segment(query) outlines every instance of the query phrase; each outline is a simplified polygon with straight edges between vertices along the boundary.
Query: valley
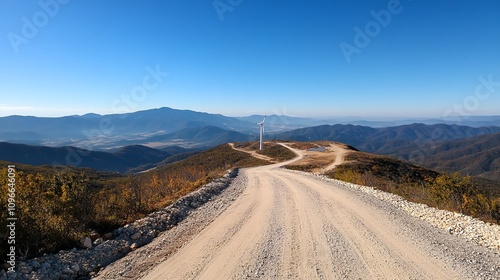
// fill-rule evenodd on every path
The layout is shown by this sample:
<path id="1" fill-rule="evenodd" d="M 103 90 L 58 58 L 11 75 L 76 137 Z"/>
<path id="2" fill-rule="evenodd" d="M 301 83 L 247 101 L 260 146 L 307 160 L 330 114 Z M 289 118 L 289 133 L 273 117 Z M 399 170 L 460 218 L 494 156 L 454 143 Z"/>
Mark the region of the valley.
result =
<path id="1" fill-rule="evenodd" d="M 119 172 L 136 172 L 152 168 L 165 158 L 161 159 L 135 157 L 133 162 L 128 157 L 117 158 L 112 155 L 104 155 L 94 158 L 97 152 L 113 153 L 117 149 L 136 149 L 140 146 L 157 150 L 158 157 L 162 156 L 163 150 L 179 147 L 189 152 L 205 150 L 225 143 L 253 141 L 257 140 L 258 129 L 256 122 L 262 120 L 262 116 L 257 115 L 238 118 L 192 111 L 167 108 L 161 108 L 131 113 L 107 115 L 88 114 L 81 116 L 70 116 L 58 118 L 43 118 L 20 116 L 0 117 L 0 124 L 0 155 L 0 160 L 28 164 L 38 165 L 58 163 Z M 452 120 L 413 120 L 409 119 L 383 123 L 364 121 L 330 120 L 297 118 L 280 115 L 270 115 L 266 124 L 266 140 L 319 141 L 326 140 L 344 143 L 364 152 L 391 156 L 443 172 L 459 172 L 463 175 L 479 176 L 486 180 L 500 180 L 500 166 L 496 157 L 500 130 L 500 116 L 464 118 L 459 123 Z M 29 144 L 11 156 L 11 147 L 4 147 L 8 144 Z M 67 150 L 43 152 L 47 147 L 67 149 Z M 25 155 L 34 153 L 39 155 L 34 158 Z M 180 151 L 172 154 L 184 153 Z"/>

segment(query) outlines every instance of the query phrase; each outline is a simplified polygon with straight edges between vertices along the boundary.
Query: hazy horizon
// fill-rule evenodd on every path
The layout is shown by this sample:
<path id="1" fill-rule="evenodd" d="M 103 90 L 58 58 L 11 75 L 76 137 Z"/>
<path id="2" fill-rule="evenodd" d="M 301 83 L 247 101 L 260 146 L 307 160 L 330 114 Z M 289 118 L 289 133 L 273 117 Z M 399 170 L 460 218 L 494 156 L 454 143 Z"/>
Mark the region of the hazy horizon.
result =
<path id="1" fill-rule="evenodd" d="M 356 121 L 360 122 L 365 121 L 369 122 L 370 121 L 386 122 L 395 121 L 419 121 L 434 120 L 453 121 L 454 119 L 465 120 L 468 118 L 483 118 L 500 117 L 500 115 L 478 115 L 460 116 L 456 117 L 452 116 L 446 118 L 442 116 L 402 116 L 389 116 L 385 117 L 381 116 L 354 116 L 356 115 L 348 116 L 298 116 L 283 114 L 278 114 L 274 113 L 266 114 L 251 113 L 247 115 L 228 115 L 215 112 L 205 112 L 188 109 L 184 109 L 165 107 L 158 107 L 156 108 L 152 108 L 141 110 L 126 112 L 123 114 L 129 114 L 143 111 L 156 110 L 166 108 L 183 111 L 189 111 L 212 114 L 219 114 L 227 117 L 242 118 L 255 116 L 274 115 L 280 117 L 287 117 L 308 119 L 318 121 L 324 120 L 329 121 L 337 120 L 340 121 Z M 95 114 L 103 116 L 116 114 L 114 113 L 105 113 L 101 114 L 93 112 L 87 112 L 80 114 L 75 114 L 52 116 L 21 115 L 20 114 L 0 116 L 1 117 L 11 117 L 15 116 L 45 118 L 56 118 L 74 116 L 82 116 L 90 114 Z"/>

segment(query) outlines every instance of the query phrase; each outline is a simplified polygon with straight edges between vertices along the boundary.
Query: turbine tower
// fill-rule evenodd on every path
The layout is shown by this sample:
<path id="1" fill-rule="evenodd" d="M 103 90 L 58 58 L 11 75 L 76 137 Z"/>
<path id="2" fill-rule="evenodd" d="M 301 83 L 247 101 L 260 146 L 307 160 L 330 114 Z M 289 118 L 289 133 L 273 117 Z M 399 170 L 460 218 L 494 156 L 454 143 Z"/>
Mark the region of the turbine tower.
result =
<path id="1" fill-rule="evenodd" d="M 264 123 L 267 116 L 265 114 L 263 121 L 258 123 L 257 123 L 260 127 L 260 150 L 263 150 L 263 141 L 264 127 Z"/>

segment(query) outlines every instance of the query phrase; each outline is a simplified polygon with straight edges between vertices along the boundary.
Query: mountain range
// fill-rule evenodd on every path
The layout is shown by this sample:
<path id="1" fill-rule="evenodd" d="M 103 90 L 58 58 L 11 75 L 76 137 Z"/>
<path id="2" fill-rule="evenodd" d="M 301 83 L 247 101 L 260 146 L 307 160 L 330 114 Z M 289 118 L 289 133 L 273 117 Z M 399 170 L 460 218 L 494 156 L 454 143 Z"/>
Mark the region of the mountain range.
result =
<path id="1" fill-rule="evenodd" d="M 396 155 L 402 147 L 416 149 L 420 149 L 426 145 L 434 145 L 438 142 L 459 139 L 463 139 L 487 134 L 500 133 L 500 127 L 493 126 L 489 127 L 481 127 L 477 128 L 465 126 L 441 124 L 429 125 L 417 123 L 413 124 L 392 127 L 374 128 L 365 126 L 345 125 L 326 125 L 297 129 L 273 135 L 276 139 L 282 139 L 298 141 L 311 141 L 328 140 L 340 142 L 348 144 L 360 150 L 372 153 L 377 153 L 387 155 Z"/>
<path id="2" fill-rule="evenodd" d="M 125 140 L 116 142 L 121 145 L 144 144 L 153 147 L 168 147 L 173 145 L 177 145 L 185 147 L 192 147 L 200 149 L 208 148 L 230 142 L 242 142 L 258 139 L 254 136 L 231 130 L 227 130 L 214 126 L 206 126 L 204 127 L 183 129 L 172 133 L 160 134 L 142 139 L 130 140 Z"/>
<path id="3" fill-rule="evenodd" d="M 364 126 L 344 125 L 321 126 L 298 129 L 274 135 L 278 139 L 282 139 L 298 141 L 307 141 L 330 140 L 348 144 L 359 150 L 375 154 L 387 155 L 442 172 L 453 172 L 458 171 L 465 175 L 479 176 L 487 179 L 500 181 L 500 127 L 481 127 L 477 128 L 464 126 L 440 124 L 434 125 L 413 124 L 400 126 L 381 128 L 373 128 Z"/>
<path id="4" fill-rule="evenodd" d="M 183 134 L 197 133 L 188 130 L 193 129 L 202 129 L 206 127 L 214 127 L 243 134 L 250 135 L 250 139 L 258 138 L 258 127 L 255 123 L 263 120 L 264 116 L 260 115 L 254 115 L 246 117 L 229 117 L 218 114 L 212 114 L 187 110 L 180 110 L 165 107 L 161 108 L 122 114 L 97 115 L 92 113 L 80 116 L 76 115 L 56 118 L 24 116 L 16 116 L 0 117 L 0 141 L 35 145 L 54 146 L 74 146 L 91 150 L 103 150 L 119 147 L 126 143 L 134 143 L 141 144 L 149 141 L 151 137 L 158 136 L 165 142 L 172 142 L 178 132 L 183 131 Z M 458 123 L 462 126 L 478 127 L 487 126 L 500 126 L 500 116 L 471 117 L 460 119 L 451 119 L 443 120 L 435 119 L 375 121 L 367 121 L 355 118 L 320 119 L 300 118 L 280 115 L 271 115 L 266 118 L 266 133 L 277 134 L 292 130 L 309 127 L 334 124 L 347 125 L 361 125 L 361 128 L 353 128 L 359 130 L 389 127 L 393 127 L 417 122 L 428 125 L 432 125 L 436 123 L 454 124 Z M 185 146 L 207 146 L 214 145 L 217 141 L 207 145 L 201 144 L 197 141 L 188 141 Z M 186 137 L 179 135 L 182 142 Z M 243 139 L 242 135 L 234 136 Z M 342 130 L 350 130 L 349 127 Z"/>
<path id="5" fill-rule="evenodd" d="M 256 123 L 265 117 L 260 115 L 236 118 L 213 114 L 167 108 L 156 109 L 125 114 L 104 115 L 90 114 L 57 118 L 45 118 L 14 116 L 0 118 L 0 160 L 36 165 L 51 164 L 75 165 L 103 170 L 121 172 L 140 171 L 162 163 L 167 163 L 184 158 L 186 154 L 230 142 L 258 141 L 258 127 Z M 327 140 L 345 143 L 365 152 L 387 155 L 441 171 L 460 171 L 465 174 L 476 175 L 491 179 L 500 180 L 500 165 L 498 161 L 500 138 L 500 117 L 476 117 L 468 120 L 477 124 L 481 123 L 496 124 L 497 118 L 499 126 L 476 127 L 453 124 L 429 124 L 419 123 L 382 127 L 349 124 L 315 125 L 319 120 L 272 115 L 266 118 L 266 140 L 274 139 L 300 141 L 310 141 Z"/>
<path id="6" fill-rule="evenodd" d="M 205 127 L 214 125 L 223 129 L 239 131 L 247 129 L 249 125 L 245 122 L 237 119 L 216 114 L 203 113 L 186 110 L 177 110 L 169 108 L 156 109 L 123 114 L 100 115 L 94 114 L 88 114 L 81 116 L 71 116 L 55 118 L 45 118 L 21 116 L 0 117 L 0 141 L 31 144 L 41 144 L 49 146 L 58 146 L 71 145 L 96 149 L 113 147 L 117 141 L 122 140 L 146 138 L 158 134 L 171 133 L 185 129 Z"/>
<path id="7" fill-rule="evenodd" d="M 363 126 L 345 125 L 322 126 L 299 129 L 272 135 L 274 139 L 301 141 L 331 140 L 348 144 L 362 151 L 395 157 L 439 171 L 448 172 L 460 171 L 465 175 L 481 176 L 488 179 L 500 181 L 500 127 L 476 128 L 452 125 L 431 125 L 416 124 L 403 126 L 377 129 Z M 169 145 L 198 143 L 198 150 L 229 142 L 243 142 L 256 139 L 249 135 L 210 126 L 202 128 L 186 129 L 174 133 L 153 136 L 144 140 L 135 140 L 121 141 L 128 146 L 106 151 L 91 151 L 74 147 L 44 147 L 0 142 L 0 160 L 34 165 L 59 164 L 93 168 L 99 170 L 123 172 L 136 172 L 180 160 L 196 153 L 197 149 L 189 149 Z M 159 149 L 134 144 L 143 141 L 152 147 L 156 145 Z"/>

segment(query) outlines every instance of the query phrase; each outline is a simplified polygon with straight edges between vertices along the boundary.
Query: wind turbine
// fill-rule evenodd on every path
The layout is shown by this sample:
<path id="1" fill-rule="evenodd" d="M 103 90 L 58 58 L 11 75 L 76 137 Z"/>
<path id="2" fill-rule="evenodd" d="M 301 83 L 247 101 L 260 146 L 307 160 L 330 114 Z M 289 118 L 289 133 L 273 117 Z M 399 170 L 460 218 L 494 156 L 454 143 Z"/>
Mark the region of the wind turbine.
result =
<path id="1" fill-rule="evenodd" d="M 264 127 L 264 123 L 267 116 L 268 115 L 265 115 L 263 121 L 258 123 L 257 123 L 260 127 L 260 150 L 263 150 L 263 141 Z"/>

